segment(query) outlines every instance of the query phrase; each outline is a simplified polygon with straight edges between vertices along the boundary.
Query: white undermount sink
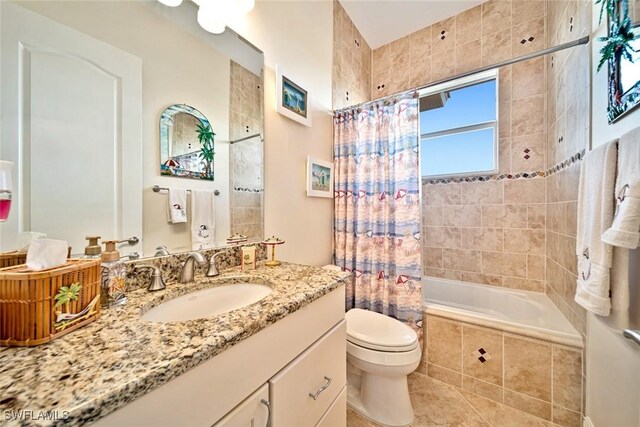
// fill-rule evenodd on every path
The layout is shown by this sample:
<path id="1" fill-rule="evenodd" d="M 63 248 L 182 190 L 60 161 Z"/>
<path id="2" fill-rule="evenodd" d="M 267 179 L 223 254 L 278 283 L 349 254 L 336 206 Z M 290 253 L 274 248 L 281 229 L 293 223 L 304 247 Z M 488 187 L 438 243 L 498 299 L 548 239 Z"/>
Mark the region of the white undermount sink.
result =
<path id="1" fill-rule="evenodd" d="M 270 294 L 272 290 L 269 286 L 250 283 L 237 283 L 209 288 L 194 292 L 172 299 L 153 308 L 144 314 L 142 318 L 148 321 L 167 323 L 205 318 L 221 314 L 250 305 L 261 300 Z"/>

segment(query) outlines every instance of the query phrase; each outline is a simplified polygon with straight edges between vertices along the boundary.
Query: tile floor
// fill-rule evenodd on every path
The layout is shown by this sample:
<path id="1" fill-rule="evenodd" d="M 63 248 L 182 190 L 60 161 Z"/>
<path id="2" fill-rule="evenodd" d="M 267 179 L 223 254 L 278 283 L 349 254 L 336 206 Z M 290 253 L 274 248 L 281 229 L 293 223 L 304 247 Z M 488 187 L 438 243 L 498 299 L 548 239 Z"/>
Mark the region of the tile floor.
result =
<path id="1" fill-rule="evenodd" d="M 450 426 L 469 427 L 550 427 L 554 424 L 504 405 L 464 391 L 421 374 L 414 373 L 409 376 L 409 384 L 410 394 L 415 413 L 415 419 L 412 427 Z M 349 408 L 347 414 L 347 427 L 377 427 L 378 425 L 365 419 Z"/>

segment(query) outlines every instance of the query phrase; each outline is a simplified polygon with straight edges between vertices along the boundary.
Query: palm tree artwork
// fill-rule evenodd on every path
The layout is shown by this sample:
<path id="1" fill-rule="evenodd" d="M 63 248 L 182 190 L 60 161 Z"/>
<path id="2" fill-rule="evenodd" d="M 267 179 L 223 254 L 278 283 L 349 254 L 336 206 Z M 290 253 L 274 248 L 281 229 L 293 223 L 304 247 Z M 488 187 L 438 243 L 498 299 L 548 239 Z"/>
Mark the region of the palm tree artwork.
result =
<path id="1" fill-rule="evenodd" d="M 205 163 L 205 169 L 204 174 L 206 179 L 213 180 L 214 174 L 213 175 L 214 146 L 214 140 L 215 134 L 209 124 L 205 125 L 201 123 L 197 125 L 196 133 L 198 134 L 198 139 L 202 146 L 199 156 Z"/>
<path id="2" fill-rule="evenodd" d="M 64 313 L 69 313 L 69 306 L 70 302 L 78 300 L 79 295 L 81 286 L 77 281 L 69 286 L 62 286 L 59 291 L 54 298 L 56 302 L 54 307 L 64 306 Z"/>

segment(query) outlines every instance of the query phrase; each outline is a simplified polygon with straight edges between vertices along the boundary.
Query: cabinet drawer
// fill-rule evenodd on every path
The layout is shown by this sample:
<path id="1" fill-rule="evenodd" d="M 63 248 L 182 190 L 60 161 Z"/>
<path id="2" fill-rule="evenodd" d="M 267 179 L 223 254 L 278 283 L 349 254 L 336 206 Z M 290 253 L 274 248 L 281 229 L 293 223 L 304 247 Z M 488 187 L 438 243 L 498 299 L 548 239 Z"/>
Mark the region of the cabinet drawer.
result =
<path id="1" fill-rule="evenodd" d="M 269 412 L 268 408 L 262 401 L 268 402 L 269 396 L 268 391 L 268 385 L 266 383 L 243 401 L 236 407 L 219 421 L 215 423 L 213 427 L 260 427 L 267 426 Z"/>
<path id="2" fill-rule="evenodd" d="M 346 427 L 347 395 L 346 385 L 316 426 L 317 427 Z"/>
<path id="3" fill-rule="evenodd" d="M 333 328 L 300 355 L 269 381 L 273 420 L 272 427 L 297 427 L 314 426 L 326 411 L 342 390 L 346 383 L 346 322 L 343 320 Z"/>

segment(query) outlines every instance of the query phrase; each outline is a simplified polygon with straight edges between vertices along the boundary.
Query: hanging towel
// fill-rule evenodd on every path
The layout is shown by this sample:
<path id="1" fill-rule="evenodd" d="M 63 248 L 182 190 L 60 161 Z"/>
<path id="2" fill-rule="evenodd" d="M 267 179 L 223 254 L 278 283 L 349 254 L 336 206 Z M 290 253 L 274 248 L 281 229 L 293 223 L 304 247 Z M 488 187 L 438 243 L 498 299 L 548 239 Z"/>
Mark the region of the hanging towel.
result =
<path id="1" fill-rule="evenodd" d="M 602 237 L 603 241 L 611 245 L 631 249 L 637 248 L 640 244 L 640 127 L 622 136 L 619 142 L 618 155 L 618 171 L 615 190 L 617 205 L 613 223 L 605 232 Z"/>
<path id="2" fill-rule="evenodd" d="M 167 217 L 167 222 L 174 224 L 187 222 L 187 208 L 186 204 L 187 200 L 187 191 L 183 189 L 169 189 L 168 192 Z"/>
<path id="3" fill-rule="evenodd" d="M 598 315 L 608 316 L 611 308 L 611 302 L 609 297 L 610 285 L 610 270 L 612 263 L 612 247 L 601 240 L 602 234 L 611 224 L 613 219 L 615 178 L 617 157 L 617 145 L 615 141 L 596 148 L 586 155 L 581 168 L 578 199 L 578 216 L 576 254 L 578 258 L 578 277 L 575 301 L 586 309 Z"/>
<path id="4" fill-rule="evenodd" d="M 612 225 L 603 233 L 602 240 L 607 243 L 614 246 L 611 285 L 611 299 L 612 309 L 617 312 L 618 324 L 622 327 L 628 327 L 628 310 L 630 301 L 628 268 L 629 264 L 629 250 L 638 247 L 640 243 L 640 128 L 637 128 L 622 136 L 618 144 L 618 168 L 615 192 L 617 204 Z"/>
<path id="5" fill-rule="evenodd" d="M 198 250 L 211 248 L 215 246 L 215 213 L 214 192 L 207 190 L 191 190 L 191 211 L 192 219 L 191 223 L 192 245 L 192 250 Z"/>

